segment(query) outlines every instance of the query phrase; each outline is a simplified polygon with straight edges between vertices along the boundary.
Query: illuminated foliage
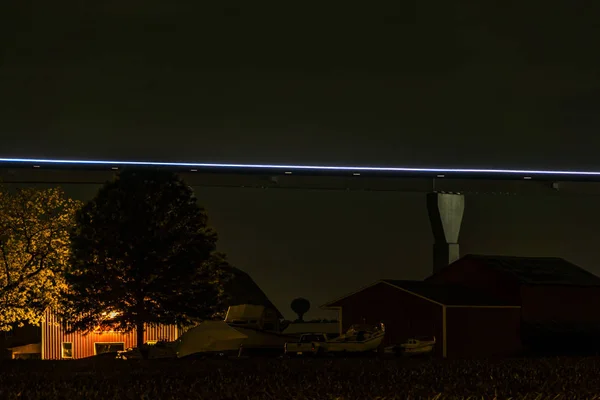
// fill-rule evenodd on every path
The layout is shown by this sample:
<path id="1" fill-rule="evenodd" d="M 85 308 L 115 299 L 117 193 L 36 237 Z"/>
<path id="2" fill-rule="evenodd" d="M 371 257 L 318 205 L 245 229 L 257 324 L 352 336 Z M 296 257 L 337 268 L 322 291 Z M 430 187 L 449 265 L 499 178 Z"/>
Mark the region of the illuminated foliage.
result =
<path id="1" fill-rule="evenodd" d="M 206 213 L 198 204 L 192 190 L 174 174 L 150 170 L 121 172 L 115 181 L 107 183 L 92 201 L 88 202 L 77 215 L 77 223 L 72 240 L 71 267 L 66 276 L 69 287 L 65 297 L 63 316 L 69 323 L 68 330 L 88 332 L 99 329 L 137 330 L 138 346 L 143 344 L 143 325 L 169 324 L 187 325 L 196 320 L 207 319 L 222 311 L 223 283 L 224 277 L 219 268 L 226 260 L 215 252 L 217 236 L 208 226 Z"/>
<path id="2" fill-rule="evenodd" d="M 74 223 L 75 214 L 80 204 L 76 201 L 66 198 L 62 190 L 56 188 L 41 190 L 28 188 L 11 191 L 0 188 L 0 330 L 9 330 L 13 324 L 22 325 L 26 323 L 39 324 L 47 307 L 58 308 L 60 296 L 65 284 L 63 274 L 69 260 L 69 235 Z"/>

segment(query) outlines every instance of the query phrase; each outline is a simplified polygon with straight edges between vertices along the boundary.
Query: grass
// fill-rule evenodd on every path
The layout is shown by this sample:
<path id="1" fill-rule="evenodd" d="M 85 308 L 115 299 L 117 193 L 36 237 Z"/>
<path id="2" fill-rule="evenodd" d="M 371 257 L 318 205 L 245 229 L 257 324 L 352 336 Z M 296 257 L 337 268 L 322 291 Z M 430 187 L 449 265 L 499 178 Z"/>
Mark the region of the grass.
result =
<path id="1" fill-rule="evenodd" d="M 45 361 L 8 361 L 0 364 L 0 398 L 5 399 L 190 399 L 451 399 L 600 399 L 600 358 L 553 358 L 549 359 L 522 359 L 490 361 L 466 361 L 379 359 L 299 359 L 179 360 L 156 360 L 134 361 L 106 360 Z"/>

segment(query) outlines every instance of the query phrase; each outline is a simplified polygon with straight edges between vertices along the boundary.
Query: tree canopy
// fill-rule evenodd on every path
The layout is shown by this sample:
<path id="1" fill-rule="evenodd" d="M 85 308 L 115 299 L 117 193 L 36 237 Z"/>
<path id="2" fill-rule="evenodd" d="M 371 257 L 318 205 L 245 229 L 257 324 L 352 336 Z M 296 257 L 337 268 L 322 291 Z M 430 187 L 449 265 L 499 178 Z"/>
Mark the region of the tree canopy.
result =
<path id="1" fill-rule="evenodd" d="M 68 321 L 68 331 L 89 331 L 106 328 L 128 331 L 136 328 L 138 347 L 143 343 L 144 325 L 168 324 L 187 325 L 196 320 L 208 319 L 221 311 L 224 277 L 220 268 L 226 261 L 223 256 L 215 252 L 217 236 L 208 226 L 206 213 L 198 204 L 192 189 L 172 173 L 150 170 L 137 171 L 124 171 L 113 181 L 101 188 L 97 195 L 78 212 L 72 239 L 71 265 L 66 276 L 68 290 L 65 296 L 64 316 Z"/>
<path id="2" fill-rule="evenodd" d="M 47 307 L 55 308 L 59 306 L 61 292 L 65 286 L 63 274 L 67 266 L 69 257 L 69 236 L 74 223 L 76 210 L 80 207 L 79 202 L 66 198 L 62 190 L 57 188 L 41 190 L 28 188 L 11 191 L 0 188 L 0 330 L 9 330 L 12 326 L 27 323 L 36 325 L 40 323 L 44 312 Z"/>

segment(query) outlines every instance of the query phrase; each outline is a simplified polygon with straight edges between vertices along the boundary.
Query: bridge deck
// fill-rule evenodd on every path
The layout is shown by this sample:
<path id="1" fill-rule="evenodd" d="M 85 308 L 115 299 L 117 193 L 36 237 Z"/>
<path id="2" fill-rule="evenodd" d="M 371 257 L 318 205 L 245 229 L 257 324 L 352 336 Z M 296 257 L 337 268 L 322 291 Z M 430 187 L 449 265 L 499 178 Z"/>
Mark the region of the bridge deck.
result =
<path id="1" fill-rule="evenodd" d="M 251 171 L 228 170 L 219 172 L 211 171 L 193 171 L 180 169 L 178 173 L 192 187 L 228 187 L 274 189 L 380 191 L 426 193 L 431 191 L 471 194 L 514 195 L 600 195 L 600 182 L 592 181 L 564 181 L 532 178 L 526 179 L 513 177 L 493 178 L 420 176 L 385 176 L 374 174 L 347 175 L 333 174 L 287 174 L 281 171 Z M 96 168 L 83 169 L 16 168 L 0 168 L 0 183 L 11 184 L 60 184 L 99 185 L 113 179 L 117 171 Z"/>

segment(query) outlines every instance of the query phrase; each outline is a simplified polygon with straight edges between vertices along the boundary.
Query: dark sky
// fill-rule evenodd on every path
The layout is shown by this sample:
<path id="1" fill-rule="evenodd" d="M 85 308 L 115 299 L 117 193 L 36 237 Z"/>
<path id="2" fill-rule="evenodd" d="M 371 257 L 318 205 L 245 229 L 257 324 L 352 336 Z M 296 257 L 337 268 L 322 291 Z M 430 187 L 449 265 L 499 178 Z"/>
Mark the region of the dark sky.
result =
<path id="1" fill-rule="evenodd" d="M 599 3 L 595 2 L 399 2 L 393 6 L 334 7 L 321 4 L 315 8 L 295 6 L 259 7 L 249 2 L 224 2 L 203 8 L 188 1 L 103 1 L 96 4 L 72 0 L 60 2 L 15 2 L 0 13 L 0 134 L 0 156 L 209 161 L 562 168 L 599 168 L 600 122 L 600 56 L 597 50 Z M 379 278 L 423 278 L 429 269 L 431 239 L 422 195 L 243 191 L 231 189 L 209 189 L 198 192 L 222 238 L 221 245 L 238 265 L 251 273 L 286 314 L 292 297 L 303 294 L 316 305 Z M 597 272 L 595 198 L 573 199 L 479 197 L 469 199 L 462 239 L 465 251 L 522 255 L 563 255 Z"/>

